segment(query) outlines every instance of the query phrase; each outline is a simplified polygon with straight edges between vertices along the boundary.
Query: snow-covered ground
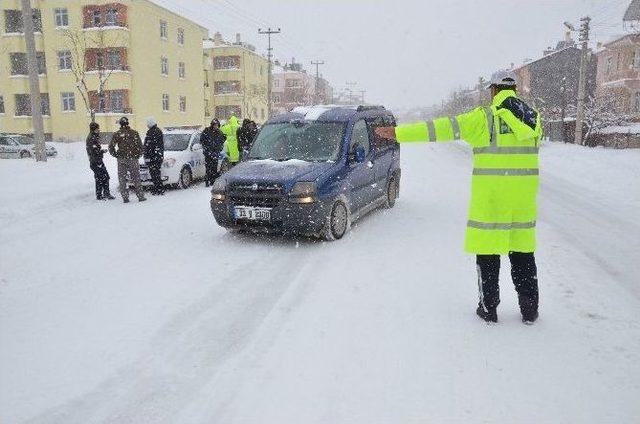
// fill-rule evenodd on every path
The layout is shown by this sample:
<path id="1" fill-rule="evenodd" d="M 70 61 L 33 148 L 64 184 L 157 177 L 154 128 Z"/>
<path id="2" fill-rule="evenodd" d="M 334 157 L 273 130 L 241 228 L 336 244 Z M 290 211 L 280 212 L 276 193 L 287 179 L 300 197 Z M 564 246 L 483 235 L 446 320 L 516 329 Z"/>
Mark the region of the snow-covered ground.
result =
<path id="1" fill-rule="evenodd" d="M 188 191 L 170 191 L 163 198 L 151 197 L 147 203 L 96 202 L 83 144 L 56 146 L 61 154 L 45 165 L 26 160 L 0 160 L 0 421 L 4 423 L 468 423 L 640 423 L 640 151 L 616 151 L 547 143 L 542 151 L 538 265 L 541 288 L 541 319 L 533 326 L 522 326 L 507 264 L 503 262 L 500 324 L 488 327 L 476 318 L 477 289 L 474 258 L 462 252 L 471 167 L 469 149 L 459 144 L 403 147 L 403 177 L 401 199 L 393 210 L 376 212 L 362 220 L 344 240 L 330 244 L 290 238 L 244 236 L 228 233 L 216 225 L 208 208 L 209 191 L 201 184 Z M 114 164 L 109 161 L 112 191 L 116 187 Z"/>

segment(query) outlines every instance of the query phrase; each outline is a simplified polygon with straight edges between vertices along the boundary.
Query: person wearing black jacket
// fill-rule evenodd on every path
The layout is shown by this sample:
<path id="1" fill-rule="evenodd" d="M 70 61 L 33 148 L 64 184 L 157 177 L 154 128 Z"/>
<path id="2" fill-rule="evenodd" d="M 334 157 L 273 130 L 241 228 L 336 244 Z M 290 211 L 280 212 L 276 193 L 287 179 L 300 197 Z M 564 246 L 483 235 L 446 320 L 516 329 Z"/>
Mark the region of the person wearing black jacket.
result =
<path id="1" fill-rule="evenodd" d="M 149 168 L 150 175 L 153 182 L 154 186 L 151 190 L 151 194 L 156 195 L 163 195 L 165 190 L 161 177 L 161 167 L 163 163 L 164 153 L 163 131 L 158 126 L 154 118 L 147 118 L 147 124 L 148 130 L 145 137 L 144 144 L 144 158 L 145 162 Z"/>
<path id="2" fill-rule="evenodd" d="M 226 140 L 226 135 L 222 133 L 218 119 L 214 118 L 211 122 L 210 126 L 204 129 L 200 138 L 200 144 L 202 145 L 205 162 L 206 173 L 205 182 L 206 187 L 213 185 L 213 184 L 218 176 L 218 155 L 222 152 L 224 144 Z"/>
<path id="3" fill-rule="evenodd" d="M 249 151 L 254 140 L 258 132 L 256 123 L 248 119 L 244 119 L 241 127 L 237 130 L 238 146 L 240 151 L 242 155 Z"/>
<path id="4" fill-rule="evenodd" d="M 90 131 L 86 141 L 86 149 L 90 164 L 90 168 L 94 173 L 96 196 L 97 200 L 102 200 L 107 199 L 111 200 L 116 199 L 110 194 L 109 183 L 109 175 L 103 160 L 103 156 L 106 150 L 102 149 L 100 141 L 100 132 L 99 125 L 93 121 L 89 126 Z"/>

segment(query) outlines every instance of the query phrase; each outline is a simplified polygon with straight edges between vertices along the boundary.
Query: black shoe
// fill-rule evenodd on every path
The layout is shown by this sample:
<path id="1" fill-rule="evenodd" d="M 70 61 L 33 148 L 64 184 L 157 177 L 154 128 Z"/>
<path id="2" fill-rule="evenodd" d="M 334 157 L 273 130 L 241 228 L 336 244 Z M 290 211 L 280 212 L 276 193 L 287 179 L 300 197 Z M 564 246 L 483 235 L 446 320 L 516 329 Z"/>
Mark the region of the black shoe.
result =
<path id="1" fill-rule="evenodd" d="M 96 199 L 99 200 L 103 200 L 106 199 L 102 196 L 96 196 Z"/>
<path id="2" fill-rule="evenodd" d="M 481 318 L 486 322 L 491 323 L 496 323 L 498 322 L 497 311 L 494 307 L 494 309 L 485 310 L 482 306 L 478 306 L 477 310 L 476 311 L 477 315 Z"/>
<path id="3" fill-rule="evenodd" d="M 534 311 L 532 312 L 523 312 L 522 315 L 522 322 L 527 325 L 531 325 L 537 320 L 539 316 L 538 311 Z"/>
<path id="4" fill-rule="evenodd" d="M 130 202 L 128 198 L 124 198 L 123 201 L 123 203 L 129 203 Z"/>
<path id="5" fill-rule="evenodd" d="M 147 200 L 145 197 L 141 197 L 137 200 L 139 200 L 139 202 L 143 202 Z"/>
<path id="6" fill-rule="evenodd" d="M 106 198 L 104 199 L 113 200 L 116 198 L 110 194 L 106 194 L 104 197 Z"/>

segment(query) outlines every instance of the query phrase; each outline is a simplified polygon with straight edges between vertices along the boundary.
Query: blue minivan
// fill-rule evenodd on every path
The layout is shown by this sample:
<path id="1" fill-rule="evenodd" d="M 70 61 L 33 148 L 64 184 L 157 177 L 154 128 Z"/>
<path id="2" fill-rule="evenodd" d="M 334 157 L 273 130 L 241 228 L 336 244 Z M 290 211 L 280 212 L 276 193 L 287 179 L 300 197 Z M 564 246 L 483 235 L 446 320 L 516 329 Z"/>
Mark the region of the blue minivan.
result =
<path id="1" fill-rule="evenodd" d="M 380 106 L 313 106 L 300 107 L 271 119 L 262 127 L 249 152 L 240 163 L 217 179 L 212 190 L 211 209 L 218 224 L 229 229 L 288 233 L 322 237 L 327 240 L 341 239 L 357 219 L 379 207 L 393 207 L 399 194 L 401 172 L 400 165 L 400 147 L 395 139 L 384 139 L 374 132 L 375 127 L 396 126 L 393 114 Z"/>

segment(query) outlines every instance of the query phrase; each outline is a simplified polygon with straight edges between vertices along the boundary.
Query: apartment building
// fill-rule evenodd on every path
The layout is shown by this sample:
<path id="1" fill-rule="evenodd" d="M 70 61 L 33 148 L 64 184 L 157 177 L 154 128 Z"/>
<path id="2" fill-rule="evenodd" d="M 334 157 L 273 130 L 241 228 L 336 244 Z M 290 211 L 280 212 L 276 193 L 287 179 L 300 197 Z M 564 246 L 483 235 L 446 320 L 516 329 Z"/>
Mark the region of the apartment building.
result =
<path id="1" fill-rule="evenodd" d="M 98 0 L 31 0 L 36 34 L 36 44 L 46 139 L 82 140 L 86 136 L 92 111 L 103 132 L 109 134 L 117 129 L 117 120 L 122 116 L 127 116 L 135 129 L 144 130 L 146 117 L 154 116 L 162 126 L 183 127 L 201 125 L 204 121 L 204 109 L 202 58 L 202 40 L 208 37 L 207 29 L 148 0 L 121 0 L 117 2 Z M 0 5 L 0 122 L 0 132 L 33 133 L 20 0 L 1 0 Z"/>
<path id="2" fill-rule="evenodd" d="M 327 104 L 333 101 L 334 93 L 333 88 L 326 79 L 309 74 L 303 67 L 301 63 L 297 63 L 293 57 L 291 63 L 282 65 L 277 60 L 274 65 L 272 83 L 272 91 L 273 109 L 274 113 L 283 113 L 288 111 L 295 107 L 316 104 Z"/>
<path id="3" fill-rule="evenodd" d="M 208 114 L 222 120 L 234 115 L 240 119 L 247 118 L 263 124 L 268 118 L 267 98 L 268 76 L 268 60 L 257 53 L 255 47 L 247 43 L 242 42 L 240 34 L 236 34 L 235 42 L 226 42 L 220 33 L 216 33 L 213 39 L 207 40 L 203 43 L 205 61 L 205 106 Z"/>

